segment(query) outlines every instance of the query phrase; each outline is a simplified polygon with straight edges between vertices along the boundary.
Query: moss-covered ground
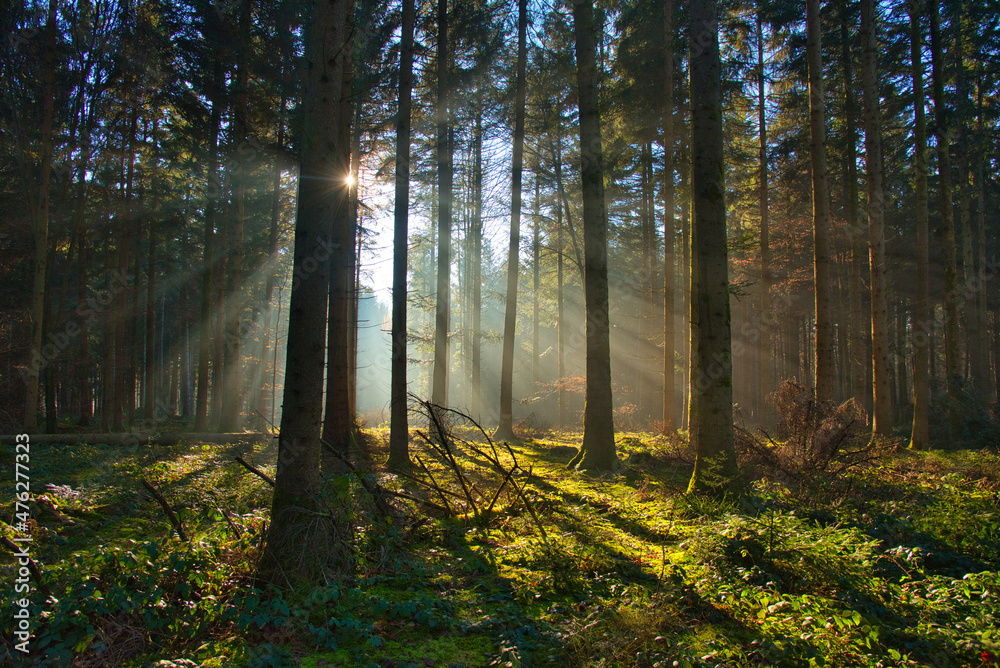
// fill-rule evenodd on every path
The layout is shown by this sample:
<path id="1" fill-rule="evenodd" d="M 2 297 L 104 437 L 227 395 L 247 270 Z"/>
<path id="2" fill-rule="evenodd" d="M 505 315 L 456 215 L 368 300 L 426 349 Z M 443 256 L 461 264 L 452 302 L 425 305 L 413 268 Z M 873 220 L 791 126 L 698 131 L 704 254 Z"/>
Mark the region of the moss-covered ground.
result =
<path id="1" fill-rule="evenodd" d="M 51 593 L 46 598 L 32 581 L 30 655 L 14 650 L 12 597 L 4 596 L 0 663 L 55 666 L 901 666 L 985 666 L 997 663 L 1000 630 L 1000 460 L 995 449 L 913 452 L 897 449 L 836 477 L 821 474 L 791 482 L 772 475 L 750 480 L 742 497 L 712 501 L 683 494 L 691 466 L 679 439 L 640 433 L 619 435 L 620 471 L 597 477 L 565 469 L 582 434 L 547 431 L 511 444 L 519 469 L 520 496 L 507 484 L 489 513 L 484 510 L 500 481 L 473 452 L 456 453 L 480 506 L 462 505 L 461 480 L 414 442 L 439 486 L 449 488 L 453 516 L 407 502 L 393 523 L 378 520 L 358 483 L 330 483 L 327 502 L 350 508 L 356 526 L 354 575 L 287 592 L 261 585 L 252 577 L 269 513 L 270 489 L 233 460 L 239 454 L 273 475 L 274 450 L 257 446 L 32 446 L 30 470 L 33 504 L 31 552 Z M 373 429 L 367 438 L 366 467 L 386 487 L 443 505 L 439 493 L 383 471 L 385 434 Z M 0 502 L 5 535 L 12 538 L 14 444 L 3 444 Z M 190 539 L 181 542 L 159 506 L 139 484 L 145 478 L 173 505 Z M 6 551 L 0 559 L 0 587 L 13 591 L 18 564 Z"/>

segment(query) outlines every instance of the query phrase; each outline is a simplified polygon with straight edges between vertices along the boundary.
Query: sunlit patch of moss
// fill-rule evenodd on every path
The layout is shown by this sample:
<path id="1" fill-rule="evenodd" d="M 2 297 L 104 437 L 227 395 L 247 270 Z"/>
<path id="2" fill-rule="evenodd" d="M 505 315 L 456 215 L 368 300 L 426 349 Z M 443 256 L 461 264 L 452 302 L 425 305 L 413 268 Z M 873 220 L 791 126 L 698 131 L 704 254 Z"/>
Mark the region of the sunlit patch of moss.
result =
<path id="1" fill-rule="evenodd" d="M 494 651 L 492 640 L 482 635 L 456 636 L 447 635 L 431 638 L 415 636 L 402 641 L 390 640 L 382 642 L 377 648 L 369 646 L 361 649 L 341 649 L 331 652 L 325 652 L 302 657 L 297 664 L 303 668 L 321 668 L 325 666 L 355 666 L 367 664 L 358 661 L 379 665 L 388 660 L 399 662 L 414 662 L 420 666 L 430 665 L 437 666 L 485 666 L 488 661 L 487 657 Z"/>

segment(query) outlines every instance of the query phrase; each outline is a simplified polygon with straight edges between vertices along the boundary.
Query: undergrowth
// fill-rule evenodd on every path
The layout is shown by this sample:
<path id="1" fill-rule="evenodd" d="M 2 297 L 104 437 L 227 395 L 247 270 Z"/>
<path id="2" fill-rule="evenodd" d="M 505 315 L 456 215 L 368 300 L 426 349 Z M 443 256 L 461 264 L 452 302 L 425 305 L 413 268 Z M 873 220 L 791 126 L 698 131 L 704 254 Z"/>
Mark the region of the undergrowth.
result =
<path id="1" fill-rule="evenodd" d="M 329 484 L 348 488 L 355 528 L 354 576 L 287 592 L 255 582 L 254 569 L 268 520 L 268 484 L 233 461 L 237 455 L 272 475 L 275 452 L 248 446 L 36 446 L 32 452 L 32 486 L 46 495 L 34 504 L 31 552 L 51 593 L 46 600 L 33 584 L 31 655 L 22 657 L 11 644 L 12 602 L 2 608 L 6 660 L 16 665 L 59 666 L 780 666 L 985 666 L 997 664 L 1000 573 L 1000 460 L 995 449 L 911 453 L 886 442 L 854 459 L 866 444 L 842 438 L 833 454 L 799 445 L 761 440 L 743 452 L 745 494 L 720 501 L 683 494 L 693 458 L 681 434 L 619 434 L 620 471 L 598 478 L 565 469 L 581 435 L 548 430 L 495 450 L 476 429 L 454 426 L 457 436 L 447 453 L 415 439 L 421 482 L 383 472 L 386 445 L 378 428 L 369 431 L 362 463 L 371 479 L 391 495 L 399 513 L 389 520 L 373 520 L 371 495 L 356 478 Z M 148 479 L 172 505 L 190 540 L 180 541 L 161 509 L 138 484 Z M 5 555 L 0 574 L 6 584 L 14 582 L 16 561 Z M 12 475 L 4 470 L 3 499 L 13 499 Z"/>

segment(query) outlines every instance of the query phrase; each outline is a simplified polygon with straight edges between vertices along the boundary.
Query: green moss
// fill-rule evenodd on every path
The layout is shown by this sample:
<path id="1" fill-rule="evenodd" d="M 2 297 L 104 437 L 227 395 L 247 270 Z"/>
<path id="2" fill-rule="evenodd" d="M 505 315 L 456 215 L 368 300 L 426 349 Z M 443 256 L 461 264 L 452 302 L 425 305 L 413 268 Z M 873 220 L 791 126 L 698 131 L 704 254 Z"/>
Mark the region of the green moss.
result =
<path id="1" fill-rule="evenodd" d="M 402 641 L 386 641 L 378 648 L 366 647 L 364 651 L 343 649 L 303 657 L 298 664 L 303 668 L 321 668 L 325 666 L 359 666 L 358 659 L 379 665 L 386 660 L 393 660 L 397 662 L 413 662 L 420 666 L 430 665 L 437 666 L 485 666 L 493 648 L 492 642 L 484 636 L 478 635 L 468 636 L 442 636 L 434 638 L 415 638 Z"/>

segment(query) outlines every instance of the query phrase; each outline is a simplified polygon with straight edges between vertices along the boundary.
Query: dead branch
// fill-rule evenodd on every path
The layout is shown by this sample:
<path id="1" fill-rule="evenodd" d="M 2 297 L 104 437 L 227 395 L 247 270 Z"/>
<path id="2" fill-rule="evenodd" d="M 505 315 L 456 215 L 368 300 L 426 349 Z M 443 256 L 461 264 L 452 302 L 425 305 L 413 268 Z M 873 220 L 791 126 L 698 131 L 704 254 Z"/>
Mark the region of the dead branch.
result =
<path id="1" fill-rule="evenodd" d="M 259 477 L 269 484 L 273 488 L 275 485 L 275 480 L 257 468 L 248 463 L 241 457 L 238 456 L 234 459 L 245 468 Z"/>
<path id="2" fill-rule="evenodd" d="M 160 492 L 146 480 L 144 479 L 140 482 L 146 490 L 150 493 L 163 509 L 175 531 L 176 531 L 181 540 L 188 542 L 188 539 L 178 518 L 169 504 Z"/>

